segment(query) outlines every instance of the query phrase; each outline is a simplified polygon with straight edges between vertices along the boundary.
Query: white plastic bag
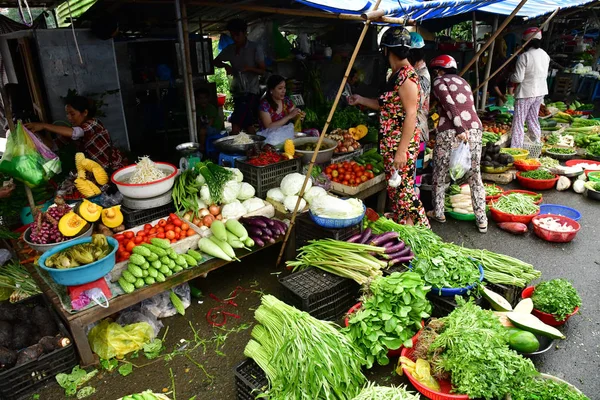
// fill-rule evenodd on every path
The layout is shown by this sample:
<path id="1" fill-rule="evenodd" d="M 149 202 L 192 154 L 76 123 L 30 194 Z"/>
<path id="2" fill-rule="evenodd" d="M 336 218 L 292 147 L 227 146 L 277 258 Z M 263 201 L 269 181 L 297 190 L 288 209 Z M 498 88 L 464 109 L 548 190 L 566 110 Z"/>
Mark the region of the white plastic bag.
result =
<path id="1" fill-rule="evenodd" d="M 399 186 L 401 182 L 401 178 L 397 170 L 394 169 L 392 175 L 388 181 L 388 186 L 395 188 Z"/>
<path id="2" fill-rule="evenodd" d="M 449 172 L 451 177 L 454 182 L 462 178 L 471 168 L 471 157 L 470 148 L 467 143 L 461 142 L 456 149 L 453 150 L 450 159 L 450 165 Z"/>
<path id="3" fill-rule="evenodd" d="M 266 137 L 265 144 L 270 144 L 276 146 L 283 143 L 287 139 L 295 139 L 295 133 L 293 124 L 288 124 L 281 127 L 275 128 L 268 128 L 259 132 L 258 134 Z"/>

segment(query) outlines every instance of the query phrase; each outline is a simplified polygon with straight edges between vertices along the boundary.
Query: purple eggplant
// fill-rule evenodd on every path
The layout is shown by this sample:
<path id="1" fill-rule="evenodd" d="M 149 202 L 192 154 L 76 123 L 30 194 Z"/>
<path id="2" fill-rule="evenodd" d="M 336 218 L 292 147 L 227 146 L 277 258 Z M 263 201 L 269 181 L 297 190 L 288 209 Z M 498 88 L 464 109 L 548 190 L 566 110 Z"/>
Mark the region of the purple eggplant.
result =
<path id="1" fill-rule="evenodd" d="M 414 257 L 414 255 L 411 251 L 408 256 L 398 257 L 390 260 L 388 264 L 390 266 L 397 265 L 395 264 L 407 263 L 411 261 Z"/>
<path id="2" fill-rule="evenodd" d="M 391 241 L 392 245 L 392 246 L 387 247 L 388 241 L 384 247 L 386 248 L 385 253 L 388 254 L 392 254 L 400 251 L 404 249 L 405 249 L 405 243 L 402 241 L 400 241 L 395 243 Z"/>
<path id="3" fill-rule="evenodd" d="M 242 220 L 242 224 L 243 223 L 250 226 L 255 226 L 261 228 L 265 228 L 268 226 L 267 225 L 263 220 L 255 218 L 245 218 Z"/>
<path id="4" fill-rule="evenodd" d="M 264 235 L 273 237 L 273 232 L 272 230 L 268 228 L 263 228 L 265 229 L 262 229 Z"/>
<path id="5" fill-rule="evenodd" d="M 347 241 L 347 242 L 352 243 L 360 243 L 360 238 L 361 240 L 362 234 L 360 233 L 350 237 Z"/>
<path id="6" fill-rule="evenodd" d="M 362 244 L 367 244 L 370 239 L 372 235 L 372 230 L 369 228 L 367 228 L 363 233 L 361 237 L 360 242 Z"/>
<path id="7" fill-rule="evenodd" d="M 257 245 L 260 247 L 264 247 L 265 243 L 263 241 L 260 237 L 250 236 L 251 238 L 255 243 Z"/>
<path id="8" fill-rule="evenodd" d="M 371 240 L 370 244 L 374 246 L 381 246 L 390 241 L 398 238 L 398 233 L 396 232 L 388 232 L 384 234 L 382 234 L 377 236 Z"/>
<path id="9" fill-rule="evenodd" d="M 411 253 L 411 249 L 408 247 L 406 247 L 402 249 L 393 253 L 387 253 L 382 256 L 386 259 L 394 259 L 399 257 L 403 257 L 408 255 Z"/>
<path id="10" fill-rule="evenodd" d="M 260 237 L 264 236 L 264 233 L 262 228 L 255 226 L 247 226 L 247 230 L 250 236 L 253 236 Z"/>
<path id="11" fill-rule="evenodd" d="M 267 226 L 271 227 L 275 225 L 275 221 L 267 217 L 262 216 L 258 216 L 254 218 L 256 218 L 261 220 L 267 224 Z"/>

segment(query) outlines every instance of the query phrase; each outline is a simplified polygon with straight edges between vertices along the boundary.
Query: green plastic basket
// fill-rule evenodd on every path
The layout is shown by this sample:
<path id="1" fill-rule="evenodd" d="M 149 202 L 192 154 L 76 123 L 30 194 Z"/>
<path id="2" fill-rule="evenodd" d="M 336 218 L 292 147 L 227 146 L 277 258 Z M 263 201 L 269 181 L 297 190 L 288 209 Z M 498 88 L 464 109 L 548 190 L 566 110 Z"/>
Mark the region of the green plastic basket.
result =
<path id="1" fill-rule="evenodd" d="M 463 214 L 452 211 L 446 211 L 445 214 L 454 219 L 464 221 L 472 221 L 476 219 L 475 213 L 471 214 Z"/>

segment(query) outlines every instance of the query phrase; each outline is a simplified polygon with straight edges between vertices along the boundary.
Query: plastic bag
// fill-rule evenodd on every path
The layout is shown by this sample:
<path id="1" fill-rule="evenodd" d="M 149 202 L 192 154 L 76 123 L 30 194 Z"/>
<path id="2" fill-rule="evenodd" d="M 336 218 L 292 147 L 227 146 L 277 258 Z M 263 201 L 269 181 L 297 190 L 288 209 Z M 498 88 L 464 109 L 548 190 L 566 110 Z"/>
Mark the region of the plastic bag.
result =
<path id="1" fill-rule="evenodd" d="M 0 161 L 0 171 L 10 175 L 24 182 L 28 185 L 34 187 L 43 182 L 44 178 L 44 170 L 43 166 L 45 162 L 44 158 L 39 154 L 32 139 L 25 132 L 22 123 L 19 121 L 15 131 L 10 134 L 7 140 L 6 149 Z"/>
<path id="2" fill-rule="evenodd" d="M 515 99 L 514 95 L 507 95 L 507 100 L 504 104 L 504 108 L 505 107 L 509 110 L 514 110 L 515 100 Z"/>
<path id="3" fill-rule="evenodd" d="M 141 302 L 141 311 L 145 314 L 149 313 L 153 315 L 157 318 L 166 318 L 174 315 L 178 312 L 171 301 L 169 296 L 170 292 L 166 291 L 145 300 Z M 187 309 L 191 303 L 191 293 L 189 284 L 185 283 L 172 289 L 180 299 L 185 309 Z"/>
<path id="4" fill-rule="evenodd" d="M 43 157 L 45 161 L 43 165 L 45 176 L 46 181 L 55 175 L 62 173 L 61 172 L 61 162 L 59 157 L 53 152 L 41 141 L 39 137 L 30 131 L 24 126 L 23 129 L 33 142 L 38 153 Z"/>
<path id="5" fill-rule="evenodd" d="M 155 316 L 148 312 L 144 313 L 134 309 L 122 311 L 116 321 L 119 325 L 123 326 L 130 325 L 135 323 L 144 322 L 149 324 L 153 328 L 154 334 L 153 339 L 156 337 L 164 325 Z"/>
<path id="6" fill-rule="evenodd" d="M 265 144 L 270 144 L 275 146 L 283 143 L 287 139 L 295 139 L 294 125 L 288 124 L 281 127 L 275 128 L 268 128 L 259 132 L 260 135 L 266 137 Z"/>
<path id="7" fill-rule="evenodd" d="M 397 170 L 394 169 L 392 175 L 388 181 L 388 186 L 395 188 L 399 186 L 401 182 L 401 178 Z"/>
<path id="8" fill-rule="evenodd" d="M 461 142 L 456 149 L 453 150 L 450 159 L 450 167 L 449 172 L 452 180 L 456 181 L 462 178 L 471 168 L 471 157 L 470 148 L 467 143 Z"/>
<path id="9" fill-rule="evenodd" d="M 121 358 L 127 354 L 142 349 L 143 345 L 151 342 L 155 336 L 153 327 L 146 322 L 140 322 L 126 326 L 122 326 L 115 322 L 109 319 L 105 319 L 93 328 L 88 335 L 88 340 L 93 351 L 102 359 Z"/>

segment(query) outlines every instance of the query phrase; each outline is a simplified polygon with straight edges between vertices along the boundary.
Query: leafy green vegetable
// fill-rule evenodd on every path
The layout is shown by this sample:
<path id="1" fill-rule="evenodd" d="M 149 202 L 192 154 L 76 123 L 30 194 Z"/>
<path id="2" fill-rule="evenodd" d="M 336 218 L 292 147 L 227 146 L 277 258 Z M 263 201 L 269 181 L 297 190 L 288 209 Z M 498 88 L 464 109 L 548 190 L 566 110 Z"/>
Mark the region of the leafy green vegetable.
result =
<path id="1" fill-rule="evenodd" d="M 511 394 L 512 400 L 529 400 L 533 399 L 548 400 L 589 400 L 589 398 L 583 394 L 577 393 L 567 384 L 560 382 L 556 382 L 550 379 L 537 378 L 530 378 L 525 381 L 516 389 Z"/>
<path id="2" fill-rule="evenodd" d="M 96 391 L 97 390 L 93 387 L 89 386 L 85 387 L 84 387 L 78 391 L 76 396 L 78 400 L 79 399 L 82 399 L 87 397 L 95 393 Z"/>
<path id="3" fill-rule="evenodd" d="M 389 361 L 387 354 L 388 349 L 394 350 L 403 345 L 407 347 L 412 347 L 412 337 L 421 327 L 421 320 L 429 317 L 432 309 L 426 295 L 429 289 L 425 289 L 425 283 L 418 274 L 411 272 L 400 273 L 396 272 L 387 277 L 381 277 L 373 280 L 370 286 L 370 291 L 363 301 L 361 309 L 350 317 L 348 327 L 343 330 L 363 352 L 367 361 L 367 368 L 371 368 L 375 361 L 381 365 L 387 365 Z"/>
<path id="4" fill-rule="evenodd" d="M 492 184 L 484 184 L 484 188 L 486 193 L 486 196 L 496 196 L 503 193 L 503 190 L 497 186 Z"/>
<path id="5" fill-rule="evenodd" d="M 109 372 L 113 371 L 118 365 L 118 360 L 115 358 L 113 358 L 109 360 L 103 359 L 100 360 L 100 364 L 103 369 Z"/>
<path id="6" fill-rule="evenodd" d="M 562 321 L 575 310 L 575 308 L 581 306 L 582 302 L 580 296 L 570 282 L 564 279 L 554 279 L 536 285 L 535 290 L 532 295 L 532 299 L 535 309 L 554 315 L 558 321 Z"/>
<path id="7" fill-rule="evenodd" d="M 163 341 L 160 339 L 155 338 L 155 339 L 150 342 L 151 343 L 144 344 L 143 349 L 145 355 L 149 360 L 157 358 L 160 354 L 163 349 Z"/>
<path id="8" fill-rule="evenodd" d="M 118 372 L 123 376 L 127 376 L 133 372 L 133 364 L 129 363 L 124 363 L 126 364 L 123 364 L 119 367 Z"/>
<path id="9" fill-rule="evenodd" d="M 353 400 L 420 400 L 420 396 L 409 391 L 403 386 L 394 387 L 378 386 L 373 383 L 369 383 Z"/>
<path id="10" fill-rule="evenodd" d="M 170 299 L 175 308 L 179 314 L 184 315 L 185 315 L 185 308 L 180 298 L 171 290 L 169 294 Z"/>
<path id="11" fill-rule="evenodd" d="M 572 149 L 560 148 L 553 147 L 546 150 L 547 153 L 556 154 L 567 155 L 571 155 L 576 153 L 576 151 Z"/>
<path id="12" fill-rule="evenodd" d="M 445 371 L 451 374 L 451 380 L 455 393 L 469 394 L 469 398 L 502 399 L 523 381 L 537 374 L 533 363 L 509 348 L 507 342 L 507 331 L 502 325 L 492 311 L 482 309 L 470 301 L 466 303 L 462 298 L 456 297 L 459 307 L 446 317 L 440 320 L 443 324 L 442 330 L 429 347 L 429 354 L 436 355 L 432 359 L 433 371 L 437 373 Z"/>
<path id="13" fill-rule="evenodd" d="M 89 372 L 89 373 L 82 369 L 77 365 L 72 370 L 70 374 L 62 373 L 57 374 L 55 378 L 58 384 L 64 389 L 67 396 L 74 396 L 77 392 L 77 388 L 83 385 L 89 381 L 93 377 L 99 372 L 95 369 Z"/>
<path id="14" fill-rule="evenodd" d="M 462 254 L 456 249 L 445 244 L 431 246 L 427 252 L 418 256 L 413 262 L 412 270 L 421 276 L 428 283 L 433 286 L 434 290 L 441 288 L 463 288 L 475 284 L 479 282 L 480 274 L 477 263 L 472 259 Z"/>
<path id="15" fill-rule="evenodd" d="M 521 172 L 520 176 L 526 178 L 531 179 L 542 180 L 546 180 L 553 179 L 557 176 L 547 171 L 542 169 L 537 169 L 539 170 Z"/>

